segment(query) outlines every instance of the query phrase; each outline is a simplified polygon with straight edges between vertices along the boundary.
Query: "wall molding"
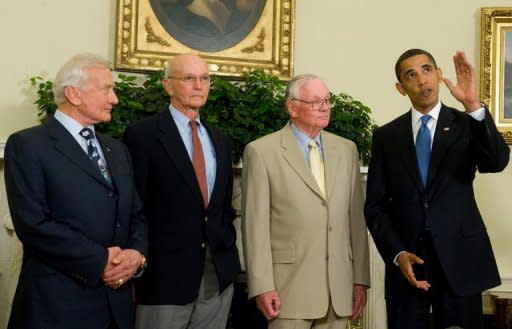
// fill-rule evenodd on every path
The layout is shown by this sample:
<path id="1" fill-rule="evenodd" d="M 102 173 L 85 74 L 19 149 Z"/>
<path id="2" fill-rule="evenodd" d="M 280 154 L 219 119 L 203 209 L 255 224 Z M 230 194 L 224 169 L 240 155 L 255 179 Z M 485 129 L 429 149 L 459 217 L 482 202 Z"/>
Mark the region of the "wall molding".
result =
<path id="1" fill-rule="evenodd" d="M 0 159 L 3 159 L 4 157 L 4 150 L 6 142 L 5 140 L 0 140 Z"/>

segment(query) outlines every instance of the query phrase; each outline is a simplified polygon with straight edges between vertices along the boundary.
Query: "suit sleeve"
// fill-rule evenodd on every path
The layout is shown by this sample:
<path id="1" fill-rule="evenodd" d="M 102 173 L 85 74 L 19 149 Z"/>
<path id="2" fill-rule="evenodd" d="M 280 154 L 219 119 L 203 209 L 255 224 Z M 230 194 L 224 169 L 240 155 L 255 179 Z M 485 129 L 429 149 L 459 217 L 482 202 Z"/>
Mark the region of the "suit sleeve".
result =
<path id="1" fill-rule="evenodd" d="M 139 196 L 143 204 L 146 204 L 145 201 L 147 198 L 148 190 L 147 186 L 149 177 L 149 161 L 150 157 L 145 152 L 146 148 L 142 145 L 143 137 L 139 137 L 133 128 L 129 127 L 124 132 L 123 141 L 126 145 L 128 149 L 130 154 L 134 172 L 136 187 Z"/>
<path id="2" fill-rule="evenodd" d="M 510 149 L 506 144 L 503 138 L 497 129 L 492 117 L 487 108 L 486 110 L 484 120 L 478 121 L 468 116 L 472 132 L 474 144 L 474 153 L 478 171 L 482 173 L 500 172 L 508 165 Z"/>
<path id="3" fill-rule="evenodd" d="M 269 179 L 265 165 L 261 157 L 253 146 L 250 143 L 245 149 L 243 158 L 242 191 L 242 233 L 247 274 L 248 278 L 248 297 L 250 298 L 269 291 L 275 290 L 272 261 L 270 235 L 270 210 Z"/>
<path id="4" fill-rule="evenodd" d="M 232 197 L 233 191 L 233 171 L 228 169 L 228 180 L 227 184 L 226 193 L 224 197 L 224 213 L 223 215 L 227 223 L 231 223 L 235 220 L 237 216 L 234 209 L 232 205 L 233 195 Z M 227 156 L 226 163 L 232 168 L 231 146 L 230 139 L 226 136 L 224 136 L 224 140 L 227 150 Z"/>
<path id="5" fill-rule="evenodd" d="M 146 220 L 143 213 L 141 201 L 137 191 L 136 186 L 132 185 L 133 189 L 131 204 L 130 223 L 130 229 L 128 242 L 127 244 L 127 248 L 134 249 L 147 256 L 148 240 L 148 233 Z M 123 144 L 123 149 L 126 155 L 126 158 L 132 172 L 132 182 L 135 182 L 135 179 L 133 171 L 133 164 L 132 164 L 129 152 Z"/>
<path id="6" fill-rule="evenodd" d="M 79 279 L 83 284 L 95 286 L 98 282 L 108 259 L 108 252 L 104 247 L 88 238 L 79 231 L 53 218 L 47 202 L 48 194 L 44 167 L 37 154 L 36 145 L 30 141 L 30 137 L 15 134 L 8 139 L 5 152 L 5 181 L 11 215 L 16 232 L 23 244 L 26 252 L 35 256 L 47 264 L 71 276 Z M 81 277 L 76 277 L 79 272 Z"/>
<path id="7" fill-rule="evenodd" d="M 361 184 L 361 177 L 359 167 L 359 158 L 356 146 L 352 143 L 352 172 L 353 172 L 351 184 L 351 199 L 349 213 L 351 246 L 353 257 L 353 283 L 363 285 L 370 287 L 369 253 L 368 236 L 363 210 L 364 201 Z"/>
<path id="8" fill-rule="evenodd" d="M 364 209 L 367 225 L 377 248 L 386 263 L 392 263 L 396 255 L 401 251 L 407 250 L 404 244 L 398 234 L 394 229 L 390 218 L 391 198 L 388 192 L 388 184 L 385 165 L 386 158 L 384 142 L 384 137 L 379 129 L 374 132 L 372 143 L 372 151 L 368 174 L 366 200 Z"/>

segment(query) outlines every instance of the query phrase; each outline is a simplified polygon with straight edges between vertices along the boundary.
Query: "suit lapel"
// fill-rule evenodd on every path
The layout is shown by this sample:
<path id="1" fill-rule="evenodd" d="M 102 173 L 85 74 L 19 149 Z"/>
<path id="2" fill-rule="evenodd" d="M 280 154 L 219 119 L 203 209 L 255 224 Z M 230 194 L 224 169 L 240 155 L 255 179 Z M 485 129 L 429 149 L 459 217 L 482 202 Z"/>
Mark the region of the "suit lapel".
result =
<path id="1" fill-rule="evenodd" d="M 54 141 L 56 150 L 87 174 L 108 187 L 108 184 L 103 177 L 98 169 L 88 157 L 81 147 L 65 128 L 56 119 L 52 117 L 44 124 L 47 126 L 49 133 L 49 137 Z"/>
<path id="2" fill-rule="evenodd" d="M 431 186 L 438 177 L 439 171 L 441 167 L 442 161 L 445 157 L 446 153 L 455 140 L 458 135 L 459 130 L 456 124 L 454 114 L 449 111 L 443 104 L 442 106 L 436 126 L 431 154 L 427 187 Z"/>
<path id="3" fill-rule="evenodd" d="M 159 114 L 158 127 L 160 131 L 160 141 L 166 152 L 185 181 L 200 202 L 203 203 L 199 185 L 196 178 L 192 163 L 177 127 L 169 111 L 170 110 L 165 110 Z"/>
<path id="4" fill-rule="evenodd" d="M 396 131 L 396 135 L 392 143 L 397 143 L 399 157 L 402 159 L 403 165 L 406 169 L 407 173 L 416 186 L 418 190 L 422 191 L 424 189 L 418 167 L 414 142 L 413 134 L 412 132 L 411 111 L 409 111 L 400 118 Z"/>
<path id="5" fill-rule="evenodd" d="M 283 150 L 282 154 L 285 160 L 297 174 L 305 183 L 308 186 L 317 194 L 321 197 L 324 198 L 322 193 L 306 162 L 304 155 L 300 149 L 295 136 L 288 123 L 281 131 L 281 146 Z"/>
<path id="6" fill-rule="evenodd" d="M 107 167 L 112 179 L 112 184 L 117 186 L 123 182 L 119 177 L 120 172 L 119 167 L 120 164 L 118 159 L 112 151 L 112 148 L 110 144 L 108 139 L 101 133 L 97 132 L 96 137 L 99 143 L 104 155 Z M 108 186 L 109 186 L 108 182 L 102 177 L 103 179 L 102 181 Z"/>
<path id="7" fill-rule="evenodd" d="M 332 192 L 335 187 L 336 177 L 337 173 L 340 171 L 335 168 L 339 168 L 338 164 L 342 159 L 345 154 L 341 154 L 338 152 L 334 152 L 334 145 L 331 144 L 332 140 L 322 130 L 321 137 L 323 154 L 324 168 L 325 172 L 326 188 L 327 198 Z"/>
<path id="8" fill-rule="evenodd" d="M 232 170 L 231 168 L 232 164 L 222 160 L 225 158 L 226 146 L 222 143 L 221 138 L 222 137 L 213 130 L 203 121 L 202 122 L 203 126 L 206 128 L 214 149 L 216 157 L 216 169 L 214 185 L 212 189 L 212 193 L 210 197 L 210 201 L 209 204 L 213 204 L 218 196 L 220 187 L 219 183 L 227 181 L 224 173 L 230 172 Z M 230 168 L 226 168 L 228 165 Z M 230 156 L 227 157 L 230 158 Z"/>

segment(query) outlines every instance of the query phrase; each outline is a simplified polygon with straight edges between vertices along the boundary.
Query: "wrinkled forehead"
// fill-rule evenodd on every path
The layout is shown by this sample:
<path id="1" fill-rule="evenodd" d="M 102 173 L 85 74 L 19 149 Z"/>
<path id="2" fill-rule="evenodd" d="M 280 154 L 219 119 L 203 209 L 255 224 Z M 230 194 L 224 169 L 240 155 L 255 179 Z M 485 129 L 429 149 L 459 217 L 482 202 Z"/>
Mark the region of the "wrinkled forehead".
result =
<path id="1" fill-rule="evenodd" d="M 201 58 L 197 56 L 182 56 L 176 58 L 171 64 L 172 72 L 179 74 L 188 74 L 201 75 L 208 74 L 208 67 L 205 61 Z"/>
<path id="2" fill-rule="evenodd" d="M 299 96 L 304 98 L 308 97 L 313 98 L 322 98 L 329 95 L 329 91 L 327 87 L 323 81 L 321 79 L 317 78 L 313 78 L 304 82 L 304 83 L 299 89 Z"/>

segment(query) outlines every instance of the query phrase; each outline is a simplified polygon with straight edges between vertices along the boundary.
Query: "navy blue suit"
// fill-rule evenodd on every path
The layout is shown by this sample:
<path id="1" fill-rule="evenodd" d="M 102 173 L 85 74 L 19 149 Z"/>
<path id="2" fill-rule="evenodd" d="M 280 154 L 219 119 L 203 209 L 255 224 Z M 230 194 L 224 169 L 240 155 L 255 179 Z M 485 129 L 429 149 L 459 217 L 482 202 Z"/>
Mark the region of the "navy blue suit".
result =
<path id="1" fill-rule="evenodd" d="M 410 295 L 420 291 L 409 284 L 393 260 L 400 250 L 420 254 L 425 242 L 424 235 L 427 230 L 427 249 L 432 252 L 434 263 L 427 261 L 415 271 L 419 279 L 432 279 L 423 275 L 420 269 L 428 268 L 436 275 L 440 273 L 441 279 L 436 282 L 455 296 L 479 296 L 480 292 L 500 284 L 500 279 L 488 235 L 474 196 L 473 181 L 477 170 L 482 173 L 502 171 L 508 163 L 510 150 L 497 130 L 490 113 L 486 110 L 485 119 L 479 122 L 466 114 L 443 105 L 440 111 L 433 142 L 426 186 L 422 184 L 416 159 L 410 111 L 376 130 L 374 134 L 372 156 L 369 169 L 365 213 L 368 226 L 376 245 L 386 264 L 385 292 L 388 305 L 402 303 Z M 390 314 L 388 319 L 396 315 Z"/>
<path id="2" fill-rule="evenodd" d="M 112 322 L 122 329 L 133 329 L 133 310 L 131 281 L 117 289 L 105 287 L 100 277 L 108 260 L 108 247 L 118 246 L 124 249 L 135 249 L 145 255 L 147 247 L 147 229 L 140 202 L 137 196 L 129 154 L 123 144 L 107 136 L 98 133 L 97 138 L 101 145 L 113 182 L 112 188 L 69 132 L 55 118 L 51 118 L 42 125 L 17 132 L 8 138 L 5 153 L 5 179 L 10 210 L 16 232 L 24 247 L 23 263 L 9 324 L 10 329 L 26 328 L 35 329 L 104 328 Z"/>
<path id="3" fill-rule="evenodd" d="M 231 205 L 232 197 L 232 171 L 231 152 L 228 136 L 202 122 L 209 135 L 215 150 L 217 166 L 215 182 L 207 209 L 205 209 L 199 186 L 191 161 L 176 125 L 167 107 L 161 112 L 134 124 L 126 130 L 124 139 L 132 155 L 137 187 L 144 204 L 144 212 L 148 221 L 149 235 L 148 265 L 142 278 L 136 282 L 137 303 L 147 305 L 185 305 L 197 299 L 205 261 L 205 245 L 209 246 L 217 276 L 220 293 L 234 281 L 240 271 L 239 255 L 236 246 L 236 235 L 233 221 L 236 216 Z"/>

